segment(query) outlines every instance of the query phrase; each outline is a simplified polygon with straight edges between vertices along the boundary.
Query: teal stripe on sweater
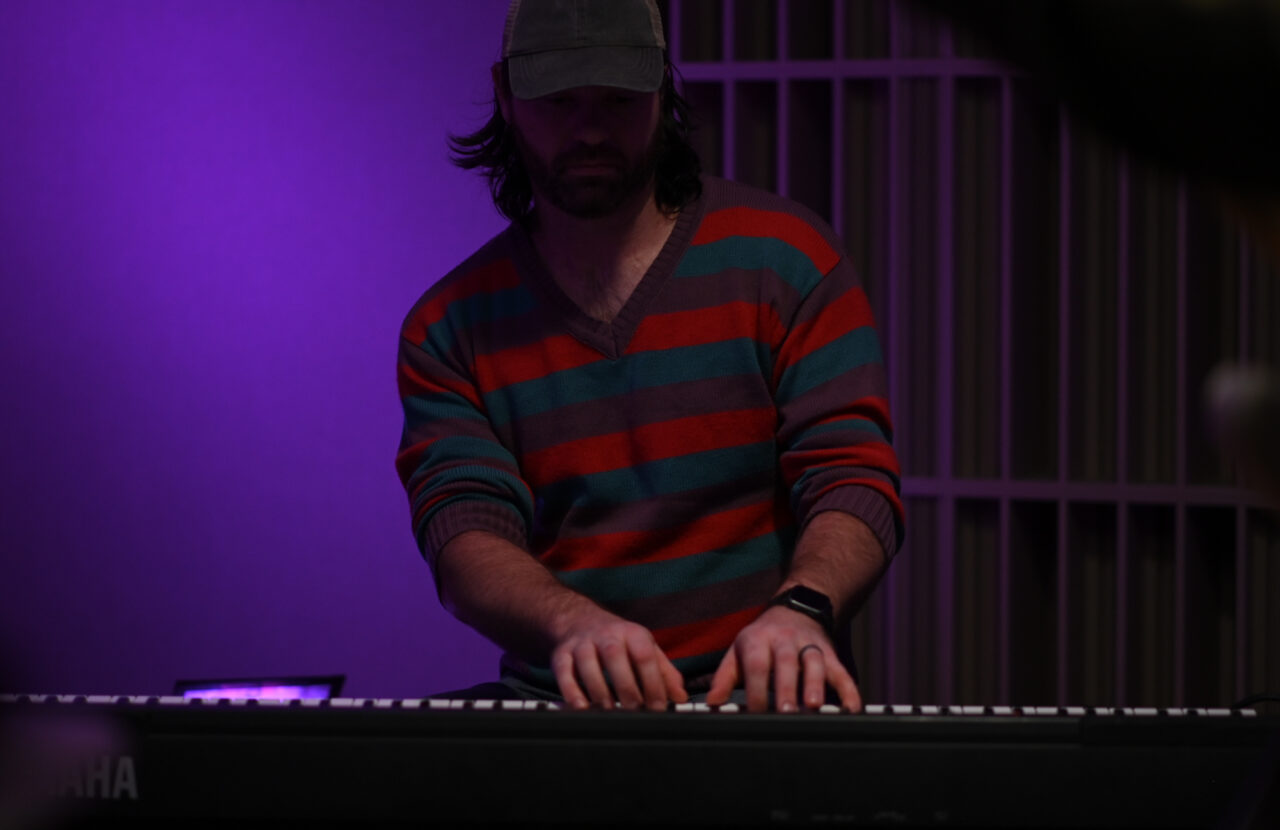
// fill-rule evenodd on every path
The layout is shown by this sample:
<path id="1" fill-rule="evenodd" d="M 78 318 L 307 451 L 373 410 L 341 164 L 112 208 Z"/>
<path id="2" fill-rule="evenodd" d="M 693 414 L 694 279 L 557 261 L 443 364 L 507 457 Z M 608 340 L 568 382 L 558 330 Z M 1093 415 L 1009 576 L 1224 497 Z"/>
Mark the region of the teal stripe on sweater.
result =
<path id="1" fill-rule="evenodd" d="M 862 417 L 854 416 L 855 417 L 844 418 L 825 424 L 807 429 L 802 434 L 806 438 L 831 432 L 854 430 L 869 433 L 871 437 L 883 441 L 887 440 L 883 430 L 873 421 Z"/>
<path id="2" fill-rule="evenodd" d="M 822 278 L 823 274 L 805 253 L 780 239 L 735 236 L 690 248 L 676 268 L 675 277 L 693 277 L 713 274 L 730 269 L 755 270 L 763 268 L 773 271 L 805 297 Z"/>
<path id="3" fill-rule="evenodd" d="M 476 320 L 492 322 L 527 314 L 535 308 L 536 298 L 524 285 L 512 288 L 469 296 L 450 303 L 442 318 L 426 328 L 426 342 L 448 351 L 455 345 L 453 332 L 469 330 Z"/>
<path id="4" fill-rule="evenodd" d="M 784 370 L 779 380 L 778 392 L 781 399 L 787 400 L 793 399 L 822 384 L 858 367 L 883 362 L 877 335 L 873 327 L 865 326 L 853 330 L 809 354 Z"/>
<path id="5" fill-rule="evenodd" d="M 727 483 L 777 466 L 776 443 L 772 440 L 757 443 L 707 451 L 665 459 L 631 467 L 567 479 L 542 488 L 542 493 L 549 504 L 575 503 L 582 499 L 589 499 L 592 505 L 622 504 L 660 495 L 669 495 Z"/>
<path id="6" fill-rule="evenodd" d="M 403 405 L 406 412 L 406 420 L 415 423 L 425 423 L 452 420 L 484 421 L 484 416 L 462 397 L 450 395 L 449 397 L 435 396 L 429 398 L 417 396 L 408 396 L 403 399 Z"/>
<path id="7" fill-rule="evenodd" d="M 559 571 L 555 574 L 561 582 L 600 602 L 638 599 L 685 591 L 734 579 L 768 569 L 776 569 L 785 556 L 782 534 L 770 533 L 725 549 L 710 551 L 677 559 L 604 568 Z"/>
<path id="8" fill-rule="evenodd" d="M 755 341 L 748 338 L 739 338 L 715 343 L 625 355 L 617 361 L 602 360 L 495 390 L 485 396 L 484 401 L 490 420 L 497 426 L 511 421 L 513 410 L 526 418 L 564 406 L 613 397 L 638 390 L 684 382 L 743 374 L 759 376 L 761 371 L 760 352 Z"/>

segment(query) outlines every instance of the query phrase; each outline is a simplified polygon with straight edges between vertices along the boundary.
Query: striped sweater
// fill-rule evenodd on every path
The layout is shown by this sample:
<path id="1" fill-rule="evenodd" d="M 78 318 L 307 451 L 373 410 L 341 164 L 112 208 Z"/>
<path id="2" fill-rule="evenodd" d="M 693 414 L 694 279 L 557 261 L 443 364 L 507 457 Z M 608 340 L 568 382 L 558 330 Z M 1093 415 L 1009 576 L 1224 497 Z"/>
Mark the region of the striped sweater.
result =
<path id="1" fill-rule="evenodd" d="M 523 229 L 513 224 L 426 292 L 407 317 L 401 333 L 397 381 L 406 419 L 396 465 L 409 497 L 414 535 L 431 569 L 444 543 L 465 530 L 488 530 L 525 549 L 567 584 L 614 612 L 646 626 L 687 679 L 711 673 L 739 630 L 758 615 L 781 583 L 799 529 L 820 510 L 841 510 L 865 520 L 891 557 L 904 527 L 881 353 L 865 294 L 830 228 L 808 210 L 777 196 L 720 179 L 706 178 L 702 199 L 681 214 L 664 248 L 615 319 L 605 324 L 586 315 L 558 288 Z M 548 666 L 532 665 L 508 654 L 502 669 L 554 690 Z"/>

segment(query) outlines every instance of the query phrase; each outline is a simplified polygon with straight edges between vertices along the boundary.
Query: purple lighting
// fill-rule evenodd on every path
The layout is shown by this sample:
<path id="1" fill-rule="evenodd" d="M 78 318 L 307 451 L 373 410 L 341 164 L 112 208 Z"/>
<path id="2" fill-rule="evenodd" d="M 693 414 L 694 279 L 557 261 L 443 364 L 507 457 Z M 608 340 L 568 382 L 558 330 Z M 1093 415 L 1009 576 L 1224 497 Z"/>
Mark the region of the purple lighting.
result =
<path id="1" fill-rule="evenodd" d="M 330 697 L 327 685 L 263 685 L 261 686 L 235 687 L 223 687 L 187 690 L 182 696 L 186 699 L 228 699 L 232 700 L 245 699 L 287 700 L 302 699 L 318 699 Z"/>
<path id="2" fill-rule="evenodd" d="M 165 693 L 179 677 L 253 677 L 344 672 L 354 694 L 417 696 L 490 678 L 497 651 L 442 610 L 409 530 L 407 503 L 392 466 L 402 420 L 393 376 L 399 322 L 420 293 L 503 226 L 482 181 L 448 165 L 445 134 L 473 128 L 487 117 L 488 68 L 498 48 L 506 0 L 445 4 L 403 0 L 130 0 L 11 0 L 0 5 L 0 374 L 5 380 L 0 452 L 5 480 L 0 506 L 0 691 Z"/>

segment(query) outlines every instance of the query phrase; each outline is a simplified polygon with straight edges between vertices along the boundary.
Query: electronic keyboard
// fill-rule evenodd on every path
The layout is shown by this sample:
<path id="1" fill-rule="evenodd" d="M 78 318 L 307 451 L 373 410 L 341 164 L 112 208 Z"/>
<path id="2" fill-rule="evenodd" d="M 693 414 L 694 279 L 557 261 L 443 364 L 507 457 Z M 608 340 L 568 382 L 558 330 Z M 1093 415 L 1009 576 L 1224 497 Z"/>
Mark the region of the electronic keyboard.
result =
<path id="1" fill-rule="evenodd" d="M 1280 721 L 1247 709 L 954 706 L 870 706 L 856 715 L 833 707 L 801 713 L 748 713 L 736 705 L 674 704 L 665 711 L 572 710 L 547 702 L 413 699 L 209 700 L 138 696 L 0 695 L 0 716 L 11 722 L 105 724 L 118 739 L 111 749 L 79 760 L 46 783 L 48 794 L 86 826 L 342 825 L 355 826 L 739 827 L 841 825 L 1044 827 L 1210 827 L 1257 804 L 1270 785 Z"/>

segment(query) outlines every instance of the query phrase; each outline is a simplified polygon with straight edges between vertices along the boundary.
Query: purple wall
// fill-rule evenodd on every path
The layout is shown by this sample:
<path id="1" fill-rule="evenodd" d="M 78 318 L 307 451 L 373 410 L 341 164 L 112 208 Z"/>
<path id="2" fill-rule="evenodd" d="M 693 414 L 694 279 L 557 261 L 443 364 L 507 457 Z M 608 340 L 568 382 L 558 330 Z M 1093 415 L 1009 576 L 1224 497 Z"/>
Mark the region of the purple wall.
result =
<path id="1" fill-rule="evenodd" d="M 406 501 L 392 468 L 400 423 L 393 368 L 398 323 L 421 291 L 502 226 L 481 181 L 447 165 L 444 135 L 478 125 L 488 115 L 487 67 L 496 55 L 506 0 L 441 3 L 418 0 L 11 0 L 0 5 L 0 358 L 4 390 L 3 499 L 0 503 L 0 632 L 9 692 L 165 693 L 177 677 L 344 672 L 352 695 L 410 696 L 491 678 L 497 651 L 441 610 L 409 531 Z"/>

